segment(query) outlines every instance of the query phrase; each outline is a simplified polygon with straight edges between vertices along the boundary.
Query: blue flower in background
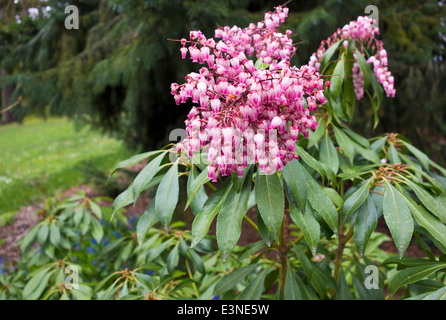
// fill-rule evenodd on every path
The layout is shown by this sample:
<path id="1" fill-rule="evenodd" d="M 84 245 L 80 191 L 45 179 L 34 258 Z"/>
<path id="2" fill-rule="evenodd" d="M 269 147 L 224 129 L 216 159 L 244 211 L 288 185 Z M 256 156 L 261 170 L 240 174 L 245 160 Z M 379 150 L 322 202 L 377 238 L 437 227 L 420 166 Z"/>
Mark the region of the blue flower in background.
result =
<path id="1" fill-rule="evenodd" d="M 94 254 L 95 252 L 93 248 L 92 247 L 88 247 L 87 249 L 90 253 Z"/>
<path id="2" fill-rule="evenodd" d="M 0 270 L 1 274 L 4 275 L 5 275 L 5 269 L 3 266 Z"/>
<path id="3" fill-rule="evenodd" d="M 114 234 L 118 239 L 122 237 L 122 235 L 117 231 L 115 231 Z"/>
<path id="4" fill-rule="evenodd" d="M 95 258 L 92 262 L 93 265 L 97 265 L 97 261 Z"/>
<path id="5" fill-rule="evenodd" d="M 104 245 L 107 246 L 109 245 L 109 241 L 108 241 L 104 239 L 103 242 Z"/>
<path id="6" fill-rule="evenodd" d="M 214 300 L 219 300 L 220 299 L 220 295 L 216 295 L 218 296 L 215 296 L 211 299 Z"/>
<path id="7" fill-rule="evenodd" d="M 137 219 L 137 218 L 138 217 L 134 216 L 130 218 L 129 221 L 129 227 L 132 228 L 136 226 L 136 223 L 135 223 Z"/>
<path id="8" fill-rule="evenodd" d="M 153 270 L 146 270 L 144 273 L 151 276 L 155 273 L 154 272 Z"/>
<path id="9" fill-rule="evenodd" d="M 95 239 L 91 238 L 90 240 L 93 245 L 96 245 L 97 243 L 97 241 Z"/>

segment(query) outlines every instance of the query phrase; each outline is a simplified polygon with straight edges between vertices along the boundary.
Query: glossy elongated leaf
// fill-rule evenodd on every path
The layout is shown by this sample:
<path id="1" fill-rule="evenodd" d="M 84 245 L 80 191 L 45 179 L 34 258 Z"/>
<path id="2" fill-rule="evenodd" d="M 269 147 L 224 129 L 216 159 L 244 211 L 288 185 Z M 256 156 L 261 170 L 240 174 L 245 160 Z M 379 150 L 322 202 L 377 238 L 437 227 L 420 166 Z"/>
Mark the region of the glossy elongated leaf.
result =
<path id="1" fill-rule="evenodd" d="M 178 201 L 179 195 L 178 165 L 178 161 L 176 161 L 170 168 L 166 174 L 158 187 L 156 194 L 155 201 L 155 209 L 157 217 L 164 227 L 167 230 Z"/>
<path id="2" fill-rule="evenodd" d="M 135 155 L 128 159 L 122 161 L 117 164 L 114 168 L 111 174 L 111 175 L 118 170 L 127 167 L 129 167 L 140 162 L 145 159 L 146 159 L 154 155 L 165 151 L 163 150 L 155 150 L 157 151 L 152 151 L 139 154 Z"/>
<path id="3" fill-rule="evenodd" d="M 296 152 L 302 159 L 307 165 L 320 174 L 323 179 L 325 176 L 325 172 L 320 163 L 302 148 L 300 146 L 296 145 Z"/>
<path id="4" fill-rule="evenodd" d="M 145 166 L 138 174 L 134 180 L 132 186 L 133 184 L 133 201 L 136 202 L 136 201 L 143 190 L 144 186 L 148 184 L 157 173 L 160 169 L 160 165 L 166 154 L 164 151 L 163 153 L 159 155 Z"/>
<path id="5" fill-rule="evenodd" d="M 385 180 L 385 193 L 383 203 L 383 213 L 385 221 L 389 229 L 400 256 L 402 257 L 408 246 L 412 237 L 414 226 L 413 220 L 410 211 L 406 204 L 405 198 L 394 188 L 388 180 Z"/>
<path id="6" fill-rule="evenodd" d="M 257 224 L 259 231 L 260 234 L 265 244 L 269 247 L 271 246 L 271 244 L 274 240 L 273 236 L 271 234 L 265 224 L 259 212 L 257 212 Z"/>
<path id="7" fill-rule="evenodd" d="M 191 203 L 195 198 L 198 192 L 199 193 L 202 189 L 201 193 L 202 199 L 204 195 L 205 194 L 206 194 L 203 187 L 203 185 L 211 180 L 208 177 L 208 172 L 207 168 L 204 170 L 195 178 L 194 168 L 192 168 L 190 174 L 189 179 L 191 180 L 190 184 L 188 179 L 188 183 L 187 192 L 188 197 L 186 205 L 184 209 L 185 211 Z M 203 201 L 201 200 L 203 199 L 199 200 L 197 201 Z"/>
<path id="8" fill-rule="evenodd" d="M 380 152 L 384 147 L 386 143 L 387 139 L 387 137 L 382 137 L 374 141 L 371 145 L 371 149 L 376 153 Z"/>
<path id="9" fill-rule="evenodd" d="M 332 57 L 339 45 L 341 41 L 342 40 L 339 40 L 328 48 L 325 52 L 325 53 L 322 59 L 321 66 L 321 70 L 326 67 L 328 63 Z"/>
<path id="10" fill-rule="evenodd" d="M 240 192 L 236 192 L 235 188 L 231 188 L 227 196 L 217 219 L 216 233 L 218 246 L 220 250 L 223 262 L 225 261 L 236 245 L 240 237 L 243 218 L 247 210 L 247 205 L 252 185 L 251 178 L 252 170 L 249 171 L 242 188 Z"/>
<path id="11" fill-rule="evenodd" d="M 281 229 L 284 211 L 284 193 L 281 181 L 277 173 L 267 175 L 257 175 L 255 183 L 255 193 L 258 209 L 267 228 L 277 242 L 278 242 L 280 230 Z"/>
<path id="12" fill-rule="evenodd" d="M 178 264 L 179 260 L 179 243 L 177 243 L 170 252 L 167 258 L 166 265 L 169 272 L 170 273 L 172 273 L 174 271 Z"/>
<path id="13" fill-rule="evenodd" d="M 284 292 L 284 296 L 285 300 L 301 300 L 303 299 L 302 294 L 300 290 L 296 276 L 291 266 L 292 265 L 288 265 L 286 274 Z"/>
<path id="14" fill-rule="evenodd" d="M 300 210 L 296 207 L 292 201 L 289 201 L 290 205 L 289 208 L 291 217 L 293 221 L 302 231 L 306 242 L 310 248 L 311 251 L 314 257 L 317 252 L 317 248 L 320 238 L 320 226 L 314 216 L 310 206 L 307 206 L 304 213 L 300 212 Z"/>
<path id="15" fill-rule="evenodd" d="M 308 172 L 304 168 L 306 177 L 307 189 L 307 193 L 309 202 L 312 208 L 319 213 L 330 229 L 337 233 L 338 212 L 333 204 L 329 198 L 324 192 L 321 186 L 312 178 Z"/>
<path id="16" fill-rule="evenodd" d="M 332 169 L 335 174 L 338 172 L 339 166 L 339 161 L 336 149 L 331 138 L 328 133 L 329 132 L 326 132 L 322 140 L 320 150 L 320 161 L 325 164 L 331 169 Z"/>
<path id="17" fill-rule="evenodd" d="M 270 268 L 265 268 L 256 276 L 240 295 L 237 299 L 240 300 L 260 300 L 262 292 L 264 291 L 264 285 L 266 276 L 273 270 Z"/>
<path id="18" fill-rule="evenodd" d="M 356 57 L 359 67 L 360 70 L 363 75 L 364 83 L 364 88 L 366 88 L 370 85 L 372 76 L 373 76 L 369 65 L 367 64 L 366 60 L 362 54 L 357 48 L 355 52 L 356 53 Z"/>
<path id="19" fill-rule="evenodd" d="M 366 199 L 369 194 L 370 189 L 370 185 L 373 179 L 368 179 L 360 185 L 360 187 L 344 201 L 344 204 L 342 209 L 342 213 L 343 223 L 348 222 L 353 213 L 361 206 Z"/>
<path id="20" fill-rule="evenodd" d="M 133 184 L 131 184 L 127 189 L 117 196 L 113 202 L 112 210 L 112 214 L 110 220 L 112 220 L 115 214 L 121 209 L 126 206 L 130 204 L 134 201 L 133 194 Z"/>
<path id="21" fill-rule="evenodd" d="M 361 256 L 363 256 L 368 241 L 372 233 L 375 229 L 377 225 L 378 217 L 377 211 L 373 201 L 369 195 L 362 204 L 359 209 L 358 213 L 356 217 L 354 228 L 354 234 L 355 244 Z"/>
<path id="22" fill-rule="evenodd" d="M 342 107 L 344 112 L 348 118 L 348 121 L 351 121 L 353 117 L 355 111 L 356 99 L 356 95 L 351 77 L 346 77 L 344 81 L 344 91 L 345 103 L 340 104 Z"/>
<path id="23" fill-rule="evenodd" d="M 393 296 L 397 290 L 403 286 L 423 279 L 435 272 L 446 267 L 446 263 L 441 263 L 435 262 L 433 263 L 429 263 L 415 267 L 405 269 L 399 272 L 393 277 L 389 281 L 390 296 Z"/>
<path id="24" fill-rule="evenodd" d="M 187 257 L 191 260 L 192 264 L 196 270 L 197 271 L 202 274 L 204 275 L 205 273 L 205 267 L 203 261 L 203 259 L 193 250 L 189 248 L 188 247 L 187 253 Z"/>
<path id="25" fill-rule="evenodd" d="M 38 242 L 42 245 L 45 243 L 48 237 L 49 233 L 49 225 L 47 221 L 44 221 L 41 226 L 41 227 L 38 232 L 37 236 Z"/>
<path id="26" fill-rule="evenodd" d="M 443 209 L 439 201 L 432 196 L 430 194 L 417 184 L 406 178 L 404 178 L 404 179 L 409 186 L 415 193 L 424 206 L 438 218 L 445 223 L 446 223 L 446 210 Z"/>
<path id="27" fill-rule="evenodd" d="M 405 141 L 401 140 L 402 144 L 418 159 L 423 167 L 427 170 L 429 170 L 429 160 L 428 156 L 418 149 Z"/>
<path id="28" fill-rule="evenodd" d="M 258 267 L 259 267 L 259 264 L 255 263 L 257 264 L 251 264 L 245 267 L 235 269 L 235 270 L 228 274 L 224 276 L 223 277 L 217 284 L 215 288 L 215 292 L 216 294 L 220 294 L 232 289 L 233 288 L 239 283 L 241 282 Z"/>
<path id="29" fill-rule="evenodd" d="M 407 196 L 402 193 L 410 210 L 413 216 L 419 225 L 424 228 L 434 237 L 436 241 L 439 241 L 446 248 L 446 226 L 440 222 L 437 218 L 433 217 L 423 206 L 416 204 L 414 200 Z"/>
<path id="30" fill-rule="evenodd" d="M 155 207 L 155 201 L 152 199 L 144 212 L 140 217 L 137 224 L 136 228 L 136 232 L 137 238 L 139 245 L 141 245 L 145 235 L 150 228 L 156 223 L 159 221 L 159 220 L 156 214 Z"/>
<path id="31" fill-rule="evenodd" d="M 353 145 L 350 139 L 342 130 L 335 126 L 333 126 L 333 128 L 335 135 L 336 140 L 341 149 L 344 154 L 350 161 L 352 164 L 355 153 L 355 150 Z"/>
<path id="32" fill-rule="evenodd" d="M 401 163 L 401 161 L 398 155 L 398 153 L 394 145 L 392 143 L 389 148 L 389 159 L 391 164 Z"/>
<path id="33" fill-rule="evenodd" d="M 51 223 L 50 230 L 50 242 L 56 247 L 58 247 L 60 243 L 60 239 L 61 237 L 59 228 L 55 223 Z"/>
<path id="34" fill-rule="evenodd" d="M 424 297 L 423 296 L 423 300 L 446 300 L 446 286 L 442 287 L 442 288 L 428 294 Z"/>
<path id="35" fill-rule="evenodd" d="M 337 300 L 351 300 L 352 298 L 352 296 L 348 286 L 347 283 L 344 272 L 341 268 L 339 275 L 337 286 L 336 299 Z"/>
<path id="36" fill-rule="evenodd" d="M 355 149 L 364 159 L 368 160 L 373 163 L 380 163 L 380 159 L 377 153 L 370 149 L 365 148 L 358 144 L 354 142 L 353 142 Z"/>
<path id="37" fill-rule="evenodd" d="M 325 187 L 323 187 L 323 191 L 337 207 L 342 208 L 344 201 L 336 190 L 331 188 Z"/>
<path id="38" fill-rule="evenodd" d="M 232 179 L 227 179 L 222 186 L 217 189 L 208 199 L 205 203 L 201 211 L 196 215 L 192 224 L 192 240 L 191 247 L 195 247 L 201 240 L 207 234 L 211 224 L 216 215 L 220 212 L 224 202 L 228 193 L 232 187 Z"/>
<path id="39" fill-rule="evenodd" d="M 95 242 L 100 243 L 103 237 L 104 233 L 103 227 L 100 222 L 96 219 L 92 218 L 94 219 L 91 219 L 92 233 L 92 237 L 97 241 Z"/>
<path id="40" fill-rule="evenodd" d="M 364 148 L 369 149 L 371 148 L 370 144 L 368 140 L 362 136 L 356 133 L 348 127 L 347 126 L 343 126 L 343 131 L 351 138 L 361 146 Z"/>
<path id="41" fill-rule="evenodd" d="M 344 79 L 344 59 L 342 56 L 341 58 L 337 63 L 335 68 L 333 72 L 333 75 L 330 80 L 331 80 L 330 93 L 335 97 L 339 96 L 341 92 Z"/>
<path id="42" fill-rule="evenodd" d="M 307 189 L 305 181 L 305 175 L 303 171 L 303 167 L 298 163 L 298 160 L 294 160 L 288 163 L 282 170 L 283 176 L 292 193 L 295 200 L 301 209 L 305 209 Z"/>
<path id="43" fill-rule="evenodd" d="M 188 180 L 187 184 L 188 200 L 189 204 L 186 204 L 186 208 L 190 204 L 192 211 L 195 215 L 199 213 L 203 207 L 204 204 L 208 198 L 206 191 L 203 185 L 198 187 L 197 191 L 191 189 L 197 187 L 194 183 L 197 179 L 197 175 L 196 170 L 193 165 L 190 171 Z M 207 172 L 207 167 L 206 170 L 202 172 Z M 191 194 L 194 193 L 194 195 Z"/>

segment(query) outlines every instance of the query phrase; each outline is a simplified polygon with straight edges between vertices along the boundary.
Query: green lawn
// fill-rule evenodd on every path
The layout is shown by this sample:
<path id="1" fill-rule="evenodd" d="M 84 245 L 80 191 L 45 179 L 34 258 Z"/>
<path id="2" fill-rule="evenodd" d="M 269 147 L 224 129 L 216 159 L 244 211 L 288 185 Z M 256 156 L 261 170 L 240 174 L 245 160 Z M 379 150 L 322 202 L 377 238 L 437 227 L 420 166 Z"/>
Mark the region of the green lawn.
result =
<path id="1" fill-rule="evenodd" d="M 96 168 L 107 173 L 120 161 L 129 157 L 130 153 L 121 142 L 84 127 L 77 131 L 72 122 L 66 119 L 34 120 L 26 121 L 23 125 L 16 124 L 0 125 L 0 224 L 13 215 L 20 207 L 43 200 L 60 192 L 88 181 L 90 177 L 80 167 Z"/>

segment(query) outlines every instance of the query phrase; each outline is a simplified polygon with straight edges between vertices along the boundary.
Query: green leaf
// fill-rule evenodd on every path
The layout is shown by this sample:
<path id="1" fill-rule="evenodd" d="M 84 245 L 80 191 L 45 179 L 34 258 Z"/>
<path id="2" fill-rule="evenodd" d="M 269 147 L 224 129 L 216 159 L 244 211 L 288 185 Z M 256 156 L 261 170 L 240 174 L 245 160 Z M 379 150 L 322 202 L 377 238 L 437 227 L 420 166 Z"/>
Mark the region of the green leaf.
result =
<path id="1" fill-rule="evenodd" d="M 194 203 L 194 207 L 199 207 L 199 204 L 204 204 L 203 199 L 205 202 L 205 195 L 207 195 L 203 187 L 204 184 L 210 181 L 208 177 L 208 172 L 207 168 L 200 173 L 196 178 L 195 175 L 195 170 L 192 166 L 189 176 L 187 188 L 187 193 L 188 197 L 186 205 L 184 209 L 185 211 L 191 203 L 195 201 L 196 202 L 198 201 L 198 204 Z M 198 200 L 194 200 L 196 196 L 198 197 Z M 197 213 L 200 211 L 196 211 Z"/>
<path id="2" fill-rule="evenodd" d="M 446 267 L 446 263 L 434 263 L 436 262 L 428 264 L 410 268 L 405 269 L 399 272 L 393 277 L 389 280 L 389 284 L 390 296 L 393 296 L 397 290 L 403 286 L 423 279 L 435 272 Z"/>
<path id="3" fill-rule="evenodd" d="M 139 243 L 140 247 L 141 245 L 145 235 L 150 228 L 159 221 L 159 220 L 156 214 L 155 207 L 155 201 L 152 199 L 144 212 L 140 217 L 138 221 L 136 229 L 137 239 Z"/>
<path id="4" fill-rule="evenodd" d="M 304 168 L 305 172 L 306 179 L 308 200 L 314 210 L 318 212 L 322 217 L 325 222 L 326 222 L 330 229 L 337 233 L 338 213 L 336 208 L 328 197 L 324 192 L 322 188 L 310 175 Z"/>
<path id="5" fill-rule="evenodd" d="M 342 208 L 344 203 L 344 201 L 336 190 L 332 188 L 324 187 L 323 186 L 323 190 L 324 192 L 337 207 Z"/>
<path id="6" fill-rule="evenodd" d="M 343 129 L 346 134 L 350 136 L 350 138 L 351 138 L 361 146 L 364 148 L 369 149 L 371 148 L 369 141 L 367 139 L 356 133 L 352 130 L 346 126 L 344 126 Z"/>
<path id="7" fill-rule="evenodd" d="M 284 193 L 282 184 L 280 178 L 277 173 L 267 175 L 257 175 L 255 183 L 255 193 L 258 209 L 269 231 L 278 243 L 279 235 L 281 229 L 284 212 Z"/>
<path id="8" fill-rule="evenodd" d="M 325 52 L 325 53 L 322 59 L 321 66 L 321 70 L 323 70 L 330 60 L 338 47 L 341 41 L 342 40 L 339 40 L 328 48 Z"/>
<path id="9" fill-rule="evenodd" d="M 348 286 L 345 278 L 344 271 L 341 269 L 339 276 L 337 285 L 336 300 L 352 300 L 352 296 Z"/>
<path id="10" fill-rule="evenodd" d="M 377 225 L 378 217 L 377 211 L 373 201 L 369 195 L 366 200 L 360 207 L 357 215 L 354 227 L 354 234 L 355 244 L 359 252 L 361 257 L 362 257 L 365 251 L 367 243 L 372 233 L 375 229 Z"/>
<path id="11" fill-rule="evenodd" d="M 423 300 L 446 300 L 446 286 L 444 286 L 444 287 L 435 291 L 431 293 L 430 293 L 423 298 Z"/>
<path id="12" fill-rule="evenodd" d="M 408 143 L 402 140 L 400 140 L 405 147 L 418 159 L 420 163 L 424 168 L 425 170 L 429 170 L 429 160 L 428 156 L 415 147 Z"/>
<path id="13" fill-rule="evenodd" d="M 37 300 L 42 294 L 45 289 L 49 279 L 55 270 L 50 271 L 48 266 L 42 270 L 31 277 L 31 278 L 26 284 L 23 290 L 23 300 Z"/>
<path id="14" fill-rule="evenodd" d="M 398 153 L 394 145 L 392 143 L 389 148 L 389 159 L 391 164 L 401 163 L 401 161 L 398 155 Z"/>
<path id="15" fill-rule="evenodd" d="M 37 238 L 40 245 L 43 245 L 46 241 L 48 237 L 49 233 L 49 226 L 47 221 L 44 221 L 41 226 L 39 232 L 38 230 Z"/>
<path id="16" fill-rule="evenodd" d="M 446 248 L 446 226 L 434 217 L 422 206 L 416 204 L 414 200 L 402 193 L 410 210 L 413 216 L 419 225 L 424 228 L 434 237 L 436 241 L 439 241 Z"/>
<path id="17" fill-rule="evenodd" d="M 166 174 L 161 182 L 157 190 L 155 200 L 155 208 L 156 214 L 159 220 L 163 225 L 166 231 L 167 230 L 178 201 L 179 195 L 178 163 L 178 159 L 171 167 Z"/>
<path id="18" fill-rule="evenodd" d="M 361 183 L 359 188 L 351 195 L 345 200 L 342 209 L 342 215 L 344 223 L 348 222 L 353 213 L 361 206 L 366 199 L 369 194 L 370 189 L 370 185 L 372 181 L 371 178 Z"/>
<path id="19" fill-rule="evenodd" d="M 130 204 L 134 201 L 133 194 L 133 184 L 131 184 L 127 189 L 117 196 L 113 202 L 112 210 L 112 214 L 110 220 L 112 220 L 115 214 L 122 208 Z"/>
<path id="20" fill-rule="evenodd" d="M 446 224 L 446 213 L 444 209 L 441 205 L 439 201 L 432 196 L 426 191 L 415 183 L 410 180 L 406 178 L 403 178 L 409 186 L 415 193 L 424 206 L 437 217 Z"/>
<path id="21" fill-rule="evenodd" d="M 274 239 L 270 232 L 268 230 L 259 212 L 257 210 L 257 224 L 259 231 L 260 234 L 265 244 L 269 247 L 271 246 L 272 241 L 274 241 Z"/>
<path id="22" fill-rule="evenodd" d="M 302 159 L 307 165 L 320 174 L 323 179 L 325 176 L 325 172 L 320 163 L 302 148 L 300 146 L 296 145 L 296 152 Z"/>
<path id="23" fill-rule="evenodd" d="M 251 264 L 241 268 L 237 268 L 233 271 L 222 278 L 217 284 L 215 288 L 215 293 L 220 294 L 224 293 L 230 290 L 234 287 L 241 282 L 259 266 L 259 264 Z"/>
<path id="24" fill-rule="evenodd" d="M 325 164 L 331 169 L 332 169 L 335 175 L 338 172 L 339 168 L 339 161 L 336 148 L 335 147 L 332 140 L 329 135 L 326 131 L 325 135 L 322 140 L 320 148 L 320 161 Z"/>
<path id="25" fill-rule="evenodd" d="M 100 222 L 96 219 L 92 218 L 94 219 L 91 219 L 92 231 L 92 237 L 97 241 L 95 242 L 100 243 L 103 237 L 104 233 L 103 227 Z"/>
<path id="26" fill-rule="evenodd" d="M 360 52 L 357 48 L 355 52 L 356 54 L 357 60 L 359 67 L 360 70 L 363 75 L 364 81 L 364 88 L 366 88 L 370 85 L 372 76 L 373 76 L 370 68 L 361 52 Z"/>
<path id="27" fill-rule="evenodd" d="M 58 247 L 60 243 L 60 232 L 59 227 L 57 227 L 55 223 L 51 223 L 50 230 L 50 242 L 56 247 Z"/>
<path id="28" fill-rule="evenodd" d="M 269 66 L 269 64 L 263 63 L 263 59 L 261 58 L 260 58 L 256 60 L 255 64 L 255 68 L 259 70 L 266 70 Z"/>
<path id="29" fill-rule="evenodd" d="M 357 152 L 361 155 L 367 160 L 371 162 L 376 164 L 380 163 L 380 159 L 377 153 L 370 149 L 363 148 L 362 146 L 354 142 L 353 143 L 355 148 Z"/>
<path id="30" fill-rule="evenodd" d="M 344 79 L 344 62 L 343 55 L 340 60 L 337 63 L 335 68 L 333 72 L 333 76 L 329 79 L 331 80 L 330 93 L 335 97 L 339 96 L 341 92 Z"/>
<path id="31" fill-rule="evenodd" d="M 91 200 L 90 199 L 89 204 L 90 208 L 92 212 L 96 215 L 98 219 L 101 219 L 102 217 L 102 212 L 100 206 L 99 206 L 94 202 Z"/>
<path id="32" fill-rule="evenodd" d="M 306 204 L 307 192 L 305 180 L 305 175 L 302 170 L 303 168 L 298 164 L 298 160 L 294 160 L 287 163 L 287 165 L 283 167 L 282 171 L 285 181 L 289 187 L 293 195 L 293 196 L 300 208 L 304 209 Z"/>
<path id="33" fill-rule="evenodd" d="M 211 224 L 216 215 L 220 212 L 227 195 L 232 187 L 232 179 L 226 179 L 222 186 L 220 187 L 214 192 L 212 194 L 205 203 L 202 210 L 196 215 L 192 224 L 192 240 L 191 247 L 195 247 L 204 237 L 207 234 Z"/>
<path id="34" fill-rule="evenodd" d="M 406 204 L 405 198 L 394 188 L 388 180 L 384 180 L 386 185 L 383 203 L 383 215 L 399 253 L 400 257 L 403 256 L 411 240 L 413 232 L 414 226 L 413 220 L 409 210 Z"/>
<path id="35" fill-rule="evenodd" d="M 192 249 L 188 248 L 187 253 L 187 257 L 191 260 L 192 264 L 196 270 L 197 271 L 202 274 L 204 275 L 206 273 L 204 264 L 202 258 Z"/>
<path id="36" fill-rule="evenodd" d="M 178 265 L 179 259 L 179 243 L 177 243 L 170 252 L 167 258 L 166 265 L 169 272 L 169 273 L 173 273 L 173 272 Z"/>
<path id="37" fill-rule="evenodd" d="M 164 151 L 163 153 L 158 156 L 147 164 L 136 177 L 133 182 L 133 201 L 136 202 L 140 195 L 143 190 L 144 186 L 148 184 L 160 169 L 160 165 L 166 154 Z"/>
<path id="38" fill-rule="evenodd" d="M 355 150 L 353 145 L 349 137 L 339 128 L 335 126 L 332 126 L 332 127 L 334 131 L 336 140 L 341 149 L 344 154 L 350 161 L 352 164 L 355 153 Z"/>
<path id="39" fill-rule="evenodd" d="M 166 152 L 163 150 L 155 150 L 157 151 L 153 151 L 147 152 L 132 156 L 131 158 L 125 160 L 118 163 L 111 173 L 112 176 L 117 170 L 127 167 L 129 167 L 140 162 L 145 159 L 150 157 L 155 154 L 162 152 Z"/>
<path id="40" fill-rule="evenodd" d="M 304 214 L 296 207 L 292 201 L 290 201 L 289 209 L 290 211 L 290 215 L 293 221 L 302 231 L 304 235 L 305 240 L 309 247 L 313 255 L 316 256 L 318 243 L 320 238 L 320 226 L 314 216 L 310 206 L 306 206 L 305 212 Z"/>
<path id="41" fill-rule="evenodd" d="M 256 276 L 240 295 L 237 299 L 240 300 L 260 300 L 262 292 L 264 291 L 264 285 L 266 276 L 272 271 L 272 268 L 265 268 Z"/>
<path id="42" fill-rule="evenodd" d="M 372 143 L 371 147 L 372 151 L 373 151 L 378 154 L 384 147 L 387 141 L 387 137 L 381 137 Z"/>
<path id="43" fill-rule="evenodd" d="M 227 196 L 217 219 L 216 232 L 218 246 L 220 250 L 223 262 L 225 261 L 236 245 L 240 237 L 243 218 L 247 210 L 247 206 L 252 184 L 251 178 L 252 170 L 249 170 L 241 190 L 238 194 L 234 188 L 231 188 Z"/>
<path id="44" fill-rule="evenodd" d="M 297 278 L 290 264 L 288 264 L 287 269 L 285 281 L 284 294 L 284 299 L 287 300 L 302 300 L 302 294 L 299 288 L 298 282 L 296 278 Z"/>

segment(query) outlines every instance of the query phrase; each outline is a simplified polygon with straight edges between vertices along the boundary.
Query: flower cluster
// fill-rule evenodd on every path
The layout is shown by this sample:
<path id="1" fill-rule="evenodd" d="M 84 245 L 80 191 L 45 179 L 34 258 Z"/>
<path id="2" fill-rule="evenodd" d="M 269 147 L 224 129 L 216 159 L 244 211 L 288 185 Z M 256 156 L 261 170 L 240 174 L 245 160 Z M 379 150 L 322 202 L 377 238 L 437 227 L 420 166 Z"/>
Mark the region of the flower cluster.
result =
<path id="1" fill-rule="evenodd" d="M 309 66 L 295 67 L 290 66 L 289 59 L 295 51 L 288 33 L 284 35 L 276 31 L 277 23 L 284 22 L 288 9 L 280 6 L 265 15 L 265 20 L 256 25 L 252 24 L 246 29 L 224 27 L 216 30 L 216 37 L 223 39 L 217 42 L 212 38 L 207 38 L 199 31 L 190 31 L 190 40 L 181 39 L 182 46 L 180 50 L 184 59 L 189 54 L 192 61 L 208 65 L 202 67 L 198 73 L 193 72 L 187 75 L 183 84 L 172 83 L 171 92 L 177 104 L 184 103 L 189 99 L 197 105 L 192 108 L 186 121 L 187 138 L 177 145 L 177 150 L 183 150 L 191 157 L 202 148 L 209 162 L 208 171 L 209 178 L 216 182 L 220 172 L 223 176 L 236 172 L 240 178 L 249 164 L 258 163 L 260 171 L 269 174 L 282 167 L 295 158 L 295 144 L 300 133 L 307 138 L 310 130 L 314 131 L 318 125 L 315 117 L 310 115 L 310 111 L 315 110 L 318 104 L 326 103 L 323 91 L 324 83 L 315 69 Z M 261 63 L 255 63 L 245 55 L 262 58 Z"/>
<path id="2" fill-rule="evenodd" d="M 373 63 L 374 73 L 378 80 L 382 85 L 388 97 L 395 97 L 394 78 L 388 69 L 387 64 L 387 53 L 383 46 L 383 42 L 375 38 L 379 33 L 379 29 L 374 25 L 375 21 L 372 18 L 360 16 L 356 21 L 352 21 L 341 29 L 339 29 L 330 37 L 326 40 L 322 42 L 318 50 L 311 56 L 309 64 L 319 70 L 321 62 L 327 48 L 336 43 L 343 40 L 343 45 L 346 50 L 349 44 L 349 40 L 354 40 L 362 55 L 366 55 L 361 50 L 366 46 L 371 48 L 372 52 L 376 52 L 376 54 L 370 57 L 367 61 L 369 64 Z M 355 63 L 353 65 L 352 74 L 352 78 L 356 96 L 359 101 L 364 95 L 363 88 L 364 81 L 362 72 L 360 70 L 356 54 L 354 54 Z"/>

